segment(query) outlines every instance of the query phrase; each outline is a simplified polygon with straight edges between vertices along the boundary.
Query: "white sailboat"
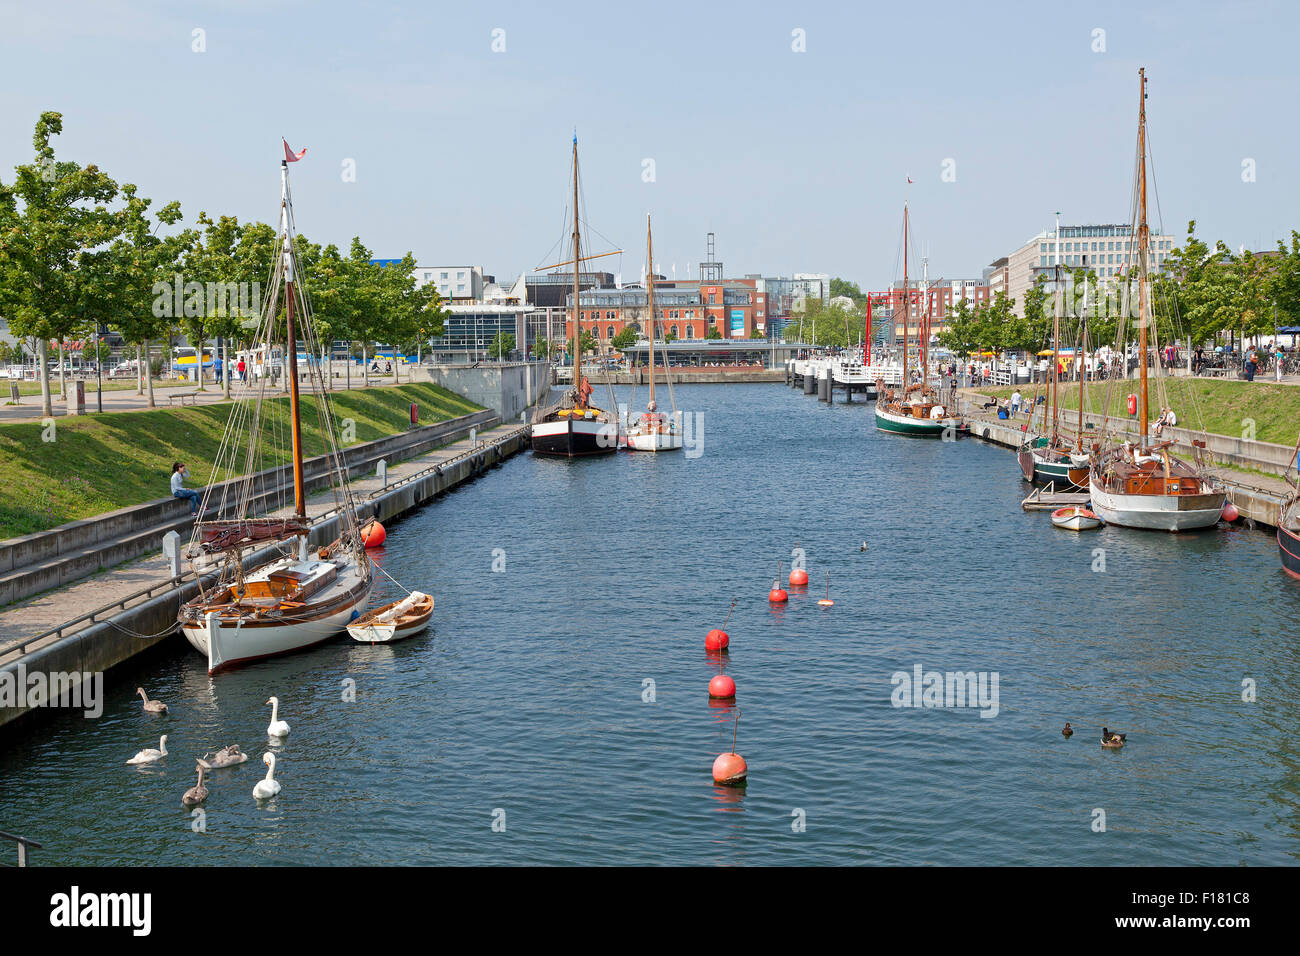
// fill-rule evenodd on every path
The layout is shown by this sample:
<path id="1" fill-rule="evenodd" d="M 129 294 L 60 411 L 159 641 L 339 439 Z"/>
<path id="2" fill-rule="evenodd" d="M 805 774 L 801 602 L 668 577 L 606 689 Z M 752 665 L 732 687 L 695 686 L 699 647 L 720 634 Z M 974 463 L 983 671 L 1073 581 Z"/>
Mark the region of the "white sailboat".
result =
<path id="1" fill-rule="evenodd" d="M 649 374 L 649 397 L 646 410 L 628 425 L 626 437 L 628 448 L 635 451 L 648 451 L 653 452 L 682 449 L 683 445 L 681 415 L 675 404 L 670 381 L 668 383 L 673 412 L 667 416 L 659 411 L 655 396 L 655 343 L 658 337 L 658 326 L 654 298 L 654 269 L 653 250 L 649 216 L 647 216 L 647 245 L 650 265 L 647 271 L 647 285 L 650 345 Z M 667 359 L 665 354 L 665 375 L 667 375 Z"/>
<path id="2" fill-rule="evenodd" d="M 247 514 L 254 495 L 273 482 L 283 491 L 279 471 L 258 471 L 265 454 L 280 460 L 272 441 L 285 430 L 268 398 L 269 376 L 262 377 L 254 399 L 233 404 L 211 482 L 205 491 L 202 514 L 215 507 L 215 516 L 197 522 L 187 554 L 194 562 L 220 565 L 218 583 L 181 607 L 177 619 L 188 642 L 207 657 L 209 675 L 234 666 L 306 648 L 337 636 L 348 622 L 366 608 L 373 583 L 373 569 L 365 552 L 334 429 L 328 393 L 319 366 L 307 364 L 329 461 L 329 477 L 338 507 L 340 535 L 332 544 L 313 550 L 308 542 L 298 370 L 294 368 L 299 342 L 308 356 L 319 353 L 307 295 L 302 286 L 286 158 L 281 164 L 281 211 L 270 292 L 265 299 L 257 335 L 270 357 L 274 345 L 282 341 L 289 395 L 287 427 L 294 508 L 292 516 L 259 518 Z M 275 553 L 250 570 L 242 566 L 246 553 L 271 545 Z M 219 482 L 221 474 L 239 475 L 236 481 Z M 282 293 L 284 323 L 279 324 Z"/>

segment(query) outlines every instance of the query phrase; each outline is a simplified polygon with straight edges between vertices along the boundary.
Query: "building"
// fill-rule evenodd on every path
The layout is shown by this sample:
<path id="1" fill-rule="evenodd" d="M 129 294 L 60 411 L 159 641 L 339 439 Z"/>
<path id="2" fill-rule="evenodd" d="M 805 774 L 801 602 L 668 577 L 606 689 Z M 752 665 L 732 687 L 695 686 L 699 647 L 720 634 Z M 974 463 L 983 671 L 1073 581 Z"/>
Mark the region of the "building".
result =
<path id="1" fill-rule="evenodd" d="M 1131 268 L 1136 268 L 1136 260 L 1133 256 L 1135 240 L 1131 224 L 1060 225 L 1058 237 L 1057 230 L 1043 231 L 1006 257 L 1006 293 L 1015 299 L 1018 308 L 1023 309 L 1024 296 L 1041 274 L 1051 278 L 1058 263 L 1064 268 L 1086 267 L 1094 271 L 1100 280 L 1117 278 Z M 1153 229 L 1151 233 L 1152 271 L 1161 271 L 1175 244 L 1173 238 L 1162 234 Z"/>
<path id="2" fill-rule="evenodd" d="M 932 338 L 946 326 L 949 313 L 964 298 L 972 309 L 982 308 L 993 300 L 995 292 L 984 279 L 939 279 L 923 281 L 910 279 L 910 308 L 906 310 L 908 321 L 907 334 L 909 341 L 917 341 L 927 327 Z M 896 281 L 887 291 L 868 293 L 868 313 L 872 320 L 873 340 L 879 341 L 880 335 L 874 331 L 882 325 L 893 325 L 893 342 L 902 343 L 904 331 L 903 323 L 906 301 L 902 281 Z"/>
<path id="3" fill-rule="evenodd" d="M 678 339 L 705 339 L 712 328 L 724 338 L 751 338 L 756 333 L 767 335 L 767 294 L 757 290 L 755 280 L 750 278 L 735 280 L 665 280 L 655 278 L 655 303 L 661 331 Z M 648 291 L 642 284 L 616 288 L 592 288 L 579 294 L 578 317 L 582 330 L 591 332 L 599 341 L 608 342 L 626 327 L 633 327 L 644 335 L 649 332 Z M 565 335 L 572 337 L 571 311 L 566 313 Z M 572 309 L 571 292 L 566 299 L 566 307 Z"/>
<path id="4" fill-rule="evenodd" d="M 482 266 L 417 266 L 413 273 L 417 288 L 432 284 L 436 287 L 440 297 L 445 302 L 453 303 L 478 302 L 483 298 L 485 285 L 495 283 L 495 277 L 485 275 Z"/>

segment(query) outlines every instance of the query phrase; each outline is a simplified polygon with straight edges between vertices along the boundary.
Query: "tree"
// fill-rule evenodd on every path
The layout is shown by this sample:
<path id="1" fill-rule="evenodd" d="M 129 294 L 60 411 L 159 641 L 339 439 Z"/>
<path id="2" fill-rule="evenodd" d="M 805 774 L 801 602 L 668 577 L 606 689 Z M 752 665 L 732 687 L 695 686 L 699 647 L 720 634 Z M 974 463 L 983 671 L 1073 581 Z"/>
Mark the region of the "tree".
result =
<path id="1" fill-rule="evenodd" d="M 533 357 L 540 360 L 545 360 L 553 353 L 558 346 L 543 337 L 539 337 L 535 342 L 532 351 Z"/>
<path id="2" fill-rule="evenodd" d="M 7 316 L 14 335 L 35 337 L 40 375 L 43 415 L 52 415 L 46 344 L 51 337 L 62 342 L 84 319 L 85 304 L 106 293 L 102 256 L 91 266 L 90 254 L 112 242 L 120 222 L 107 206 L 117 196 L 117 184 L 93 164 L 83 167 L 72 161 L 56 162 L 51 139 L 62 133 L 62 114 L 44 111 L 36 124 L 33 138 L 34 162 L 16 167 L 13 186 L 0 185 L 0 311 Z M 60 380 L 64 378 L 63 365 L 60 361 Z"/>
<path id="3" fill-rule="evenodd" d="M 498 332 L 489 347 L 488 354 L 492 357 L 499 360 L 503 359 L 509 356 L 514 350 L 516 342 L 514 335 L 503 332 Z"/>
<path id="4" fill-rule="evenodd" d="M 581 333 L 579 343 L 580 352 L 584 355 L 597 350 L 597 341 L 591 330 L 583 330 Z"/>
<path id="5" fill-rule="evenodd" d="M 722 336 L 718 329 L 714 325 L 710 324 L 707 331 L 705 338 L 711 340 L 718 340 L 722 339 Z"/>
<path id="6" fill-rule="evenodd" d="M 638 339 L 638 335 L 635 329 L 630 326 L 626 326 L 618 332 L 611 341 L 611 345 L 616 349 L 621 350 L 625 349 L 635 344 Z"/>
<path id="7" fill-rule="evenodd" d="M 831 278 L 829 286 L 830 297 L 846 296 L 852 299 L 856 305 L 862 305 L 867 297 L 860 289 L 857 283 L 840 278 Z"/>

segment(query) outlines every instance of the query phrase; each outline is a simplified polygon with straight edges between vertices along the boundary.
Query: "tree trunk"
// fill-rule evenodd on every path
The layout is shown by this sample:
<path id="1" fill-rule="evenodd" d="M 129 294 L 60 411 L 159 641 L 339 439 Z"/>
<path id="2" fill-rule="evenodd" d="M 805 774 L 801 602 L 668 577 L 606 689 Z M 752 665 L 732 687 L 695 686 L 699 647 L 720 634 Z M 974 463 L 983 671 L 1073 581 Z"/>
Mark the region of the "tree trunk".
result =
<path id="1" fill-rule="evenodd" d="M 147 407 L 152 408 L 156 408 L 150 352 L 150 343 L 147 338 L 143 343 L 144 359 L 144 370 L 147 393 Z"/>
<path id="2" fill-rule="evenodd" d="M 60 339 L 58 345 L 59 365 L 60 398 L 66 400 L 67 395 L 66 386 L 66 376 L 63 341 Z"/>
<path id="3" fill-rule="evenodd" d="M 224 397 L 228 400 L 231 396 L 228 340 L 223 337 L 222 342 L 222 384 Z"/>
<path id="4" fill-rule="evenodd" d="M 394 345 L 393 352 L 393 373 L 394 375 L 393 384 L 396 385 L 400 384 L 399 372 L 400 368 L 400 364 L 398 358 L 398 350 Z"/>
<path id="5" fill-rule="evenodd" d="M 368 371 L 369 367 L 368 350 L 368 343 L 363 343 L 362 367 L 363 377 L 363 387 L 368 386 Z"/>
<path id="6" fill-rule="evenodd" d="M 195 366 L 198 391 L 204 391 L 204 365 L 203 360 L 204 350 L 204 339 L 199 339 L 196 349 Z"/>
<path id="7" fill-rule="evenodd" d="M 137 395 L 143 396 L 144 392 L 144 382 L 143 375 L 147 373 L 147 367 L 141 361 L 141 349 L 139 344 L 137 344 L 135 350 L 137 365 Z"/>
<path id="8" fill-rule="evenodd" d="M 42 413 L 44 417 L 52 417 L 52 400 L 47 357 L 48 353 L 47 340 L 42 336 L 37 342 L 37 357 L 39 364 L 39 378 L 41 386 L 42 404 Z"/>

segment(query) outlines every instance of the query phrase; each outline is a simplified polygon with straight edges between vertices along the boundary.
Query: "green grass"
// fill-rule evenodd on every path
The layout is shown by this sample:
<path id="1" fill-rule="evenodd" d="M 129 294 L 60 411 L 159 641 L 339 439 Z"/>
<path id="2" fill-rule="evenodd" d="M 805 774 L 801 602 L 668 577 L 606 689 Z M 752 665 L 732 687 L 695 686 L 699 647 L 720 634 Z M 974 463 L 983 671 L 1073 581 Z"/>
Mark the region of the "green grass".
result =
<path id="1" fill-rule="evenodd" d="M 48 441 L 40 421 L 0 425 L 0 537 L 11 537 L 46 530 L 57 525 L 168 496 L 172 461 L 184 460 L 190 468 L 189 488 L 201 489 L 210 476 L 231 405 L 221 404 L 56 419 L 54 441 Z M 422 383 L 392 387 L 376 387 L 331 393 L 336 432 L 345 418 L 355 421 L 355 444 L 403 432 L 409 422 L 409 403 L 419 404 L 421 424 L 429 424 L 480 410 L 478 406 L 434 384 Z M 304 395 L 302 416 L 304 451 L 308 458 L 324 451 L 314 396 Z M 288 398 L 270 399 L 264 415 L 268 430 L 287 435 Z M 269 467 L 287 461 L 287 456 L 267 453 L 258 467 Z"/>
<path id="2" fill-rule="evenodd" d="M 1255 439 L 1289 446 L 1295 444 L 1300 424 L 1300 386 L 1263 382 L 1228 381 L 1190 377 L 1162 379 L 1167 401 L 1177 416 L 1179 426 L 1234 437 L 1247 436 L 1252 420 Z M 1137 378 L 1107 383 L 1087 383 L 1084 404 L 1085 411 L 1098 417 L 1103 414 L 1108 385 L 1110 389 L 1109 415 L 1127 420 L 1127 395 L 1137 393 Z M 1078 383 L 1061 382 L 1059 392 L 1062 410 L 1078 409 Z M 1161 394 L 1152 379 L 1149 394 L 1148 418 L 1153 423 L 1160 414 Z M 1006 399 L 1016 390 L 1014 386 L 977 390 Z M 1020 390 L 1031 401 L 1036 386 L 1030 385 Z"/>

